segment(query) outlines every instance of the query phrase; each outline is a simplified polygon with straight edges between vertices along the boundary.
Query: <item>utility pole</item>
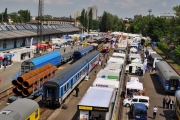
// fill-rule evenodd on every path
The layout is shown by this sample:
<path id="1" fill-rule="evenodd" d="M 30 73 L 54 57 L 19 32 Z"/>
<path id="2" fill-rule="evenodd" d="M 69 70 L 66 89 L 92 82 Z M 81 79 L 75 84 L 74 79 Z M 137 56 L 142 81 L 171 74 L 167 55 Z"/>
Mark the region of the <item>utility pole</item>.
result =
<path id="1" fill-rule="evenodd" d="M 39 0 L 38 13 L 38 25 L 37 34 L 38 38 L 37 43 L 37 56 L 40 52 L 39 49 L 39 45 L 38 45 L 41 40 L 42 40 L 42 35 L 43 37 L 42 32 L 42 27 L 43 15 L 44 5 L 44 1 L 43 0 Z"/>

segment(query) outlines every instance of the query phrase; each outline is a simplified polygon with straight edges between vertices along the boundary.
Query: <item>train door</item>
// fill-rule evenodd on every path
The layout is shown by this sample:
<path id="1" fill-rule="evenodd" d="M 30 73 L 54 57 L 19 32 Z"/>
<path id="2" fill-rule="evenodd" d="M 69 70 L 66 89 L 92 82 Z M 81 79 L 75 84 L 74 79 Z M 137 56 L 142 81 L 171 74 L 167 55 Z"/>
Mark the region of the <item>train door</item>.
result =
<path id="1" fill-rule="evenodd" d="M 46 101 L 50 102 L 49 103 L 49 104 L 53 104 L 56 99 L 57 95 L 56 90 L 57 92 L 56 87 L 47 87 L 45 88 L 46 94 L 45 92 L 46 97 Z"/>
<path id="2" fill-rule="evenodd" d="M 172 91 L 176 91 L 178 88 L 178 84 L 179 80 L 173 79 L 171 79 L 170 82 L 170 90 Z"/>

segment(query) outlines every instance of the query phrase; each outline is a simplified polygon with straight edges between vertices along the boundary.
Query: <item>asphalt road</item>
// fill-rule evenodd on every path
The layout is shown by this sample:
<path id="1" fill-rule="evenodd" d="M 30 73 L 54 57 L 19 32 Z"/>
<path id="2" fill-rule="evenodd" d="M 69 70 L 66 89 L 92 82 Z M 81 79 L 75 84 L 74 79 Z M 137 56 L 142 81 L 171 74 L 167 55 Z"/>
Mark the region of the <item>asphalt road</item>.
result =
<path id="1" fill-rule="evenodd" d="M 153 110 L 154 106 L 157 106 L 158 110 L 156 117 L 156 120 L 178 120 L 175 118 L 170 117 L 171 113 L 171 110 L 169 109 L 163 109 L 162 106 L 162 102 L 163 98 L 165 95 L 165 94 L 164 90 L 159 81 L 158 77 L 154 75 L 154 72 L 148 73 L 150 72 L 147 72 L 143 75 L 145 76 L 139 77 L 140 82 L 143 83 L 143 86 L 146 90 L 147 96 L 151 97 L 150 98 L 150 106 L 148 110 L 148 120 L 151 120 L 153 115 Z M 132 119 L 132 115 L 129 114 L 129 108 L 124 107 L 123 112 L 123 117 L 124 119 L 122 120 L 128 120 Z M 130 76 L 133 76 L 131 75 L 126 77 L 126 81 L 128 80 Z M 173 94 L 169 96 L 174 100 Z"/>

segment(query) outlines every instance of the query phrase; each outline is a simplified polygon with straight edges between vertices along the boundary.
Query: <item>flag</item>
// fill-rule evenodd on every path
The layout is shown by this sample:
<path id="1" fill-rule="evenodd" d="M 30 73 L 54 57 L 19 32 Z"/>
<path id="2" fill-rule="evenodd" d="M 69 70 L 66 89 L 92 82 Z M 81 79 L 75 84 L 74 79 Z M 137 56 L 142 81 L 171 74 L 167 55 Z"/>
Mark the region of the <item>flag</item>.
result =
<path id="1" fill-rule="evenodd" d="M 147 68 L 147 59 L 144 60 L 143 69 L 143 74 L 144 74 Z"/>
<path id="2" fill-rule="evenodd" d="M 33 42 L 33 36 L 31 39 L 30 46 L 32 46 Z"/>

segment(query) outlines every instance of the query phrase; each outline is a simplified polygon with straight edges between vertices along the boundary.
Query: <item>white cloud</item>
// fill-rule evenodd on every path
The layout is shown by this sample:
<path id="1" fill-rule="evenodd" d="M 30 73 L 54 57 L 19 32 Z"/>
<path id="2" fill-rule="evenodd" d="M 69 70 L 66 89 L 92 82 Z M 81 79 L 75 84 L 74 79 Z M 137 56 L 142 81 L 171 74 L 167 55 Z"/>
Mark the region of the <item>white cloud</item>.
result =
<path id="1" fill-rule="evenodd" d="M 167 3 L 165 1 L 161 4 L 163 7 L 167 7 Z"/>

